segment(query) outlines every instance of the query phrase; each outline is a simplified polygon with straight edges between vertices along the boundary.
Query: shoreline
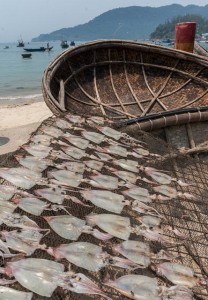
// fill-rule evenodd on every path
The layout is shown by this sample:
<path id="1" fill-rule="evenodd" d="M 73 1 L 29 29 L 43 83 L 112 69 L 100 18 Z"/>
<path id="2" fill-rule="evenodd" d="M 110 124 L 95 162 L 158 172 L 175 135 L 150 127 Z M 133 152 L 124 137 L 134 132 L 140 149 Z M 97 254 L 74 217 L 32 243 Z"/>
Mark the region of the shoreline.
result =
<path id="1" fill-rule="evenodd" d="M 25 99 L 27 98 L 22 98 L 14 101 L 10 101 L 6 103 L 0 103 L 0 155 L 6 154 L 17 150 L 17 149 L 28 141 L 31 135 L 39 126 L 42 122 L 53 115 L 53 114 L 47 106 L 44 100 L 42 94 L 41 96 Z"/>

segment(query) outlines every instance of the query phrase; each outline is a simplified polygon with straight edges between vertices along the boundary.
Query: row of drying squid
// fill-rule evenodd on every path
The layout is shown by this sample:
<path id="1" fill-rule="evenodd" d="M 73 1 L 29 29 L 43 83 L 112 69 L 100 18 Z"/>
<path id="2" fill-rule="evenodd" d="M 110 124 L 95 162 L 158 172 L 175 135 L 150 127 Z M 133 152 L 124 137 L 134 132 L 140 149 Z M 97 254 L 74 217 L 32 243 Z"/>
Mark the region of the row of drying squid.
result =
<path id="1" fill-rule="evenodd" d="M 99 295 L 105 299 L 112 299 L 90 279 L 83 274 L 73 272 L 70 266 L 74 265 L 92 272 L 98 272 L 106 266 L 113 266 L 131 271 L 140 268 L 151 268 L 160 276 L 164 276 L 174 286 L 168 287 L 159 285 L 156 278 L 140 275 L 130 274 L 122 276 L 113 281 L 106 278 L 104 284 L 131 299 L 144 300 L 170 299 L 175 300 L 183 299 L 187 300 L 194 299 L 192 288 L 197 285 L 206 285 L 206 280 L 195 276 L 191 268 L 171 261 L 178 258 L 168 251 L 162 250 L 157 253 L 152 253 L 148 243 L 130 239 L 130 235 L 143 236 L 147 240 L 161 242 L 164 246 L 174 244 L 163 233 L 161 226 L 162 217 L 157 210 L 150 205 L 154 201 L 170 201 L 176 198 L 196 199 L 191 194 L 179 192 L 169 184 L 174 183 L 185 187 L 189 184 L 171 177 L 166 173 L 151 167 L 144 167 L 137 162 L 141 159 L 159 156 L 149 152 L 145 144 L 111 128 L 104 125 L 104 120 L 99 117 L 92 117 L 88 119 L 68 114 L 65 119 L 56 119 L 52 126 L 41 126 L 41 133 L 33 136 L 29 144 L 22 146 L 28 154 L 15 156 L 21 166 L 14 168 L 0 168 L 0 176 L 12 185 L 0 184 L 0 223 L 8 226 L 10 230 L 1 231 L 0 248 L 2 258 L 10 258 L 0 270 L 6 276 L 0 280 L 0 299 L 9 299 L 26 300 L 32 299 L 33 293 L 50 298 L 58 286 L 76 293 L 84 294 Z M 86 215 L 83 220 L 69 213 L 70 206 L 63 204 L 73 202 L 84 207 L 91 207 L 95 206 L 107 210 L 108 213 Z M 77 241 L 82 233 L 89 234 L 102 241 L 109 240 L 114 237 L 121 239 L 120 243 L 112 245 L 113 256 L 104 251 L 103 247 L 87 242 Z M 41 243 L 41 239 L 52 231 L 70 242 L 56 247 L 50 247 Z M 48 223 L 49 228 L 40 228 L 36 222 L 23 214 L 15 213 L 16 208 L 38 217 L 47 211 L 60 212 L 55 215 L 45 215 L 41 217 Z M 45 251 L 57 260 L 64 258 L 69 262 L 69 269 L 65 272 L 63 264 L 52 260 L 33 258 L 29 258 L 38 249 Z M 31 292 L 22 292 L 6 286 L 16 281 Z M 132 218 L 120 215 L 126 208 L 134 214 L 134 219 L 137 225 L 131 224 Z M 175 228 L 174 233 L 181 239 L 187 238 Z M 140 185 L 151 184 L 152 193 Z M 34 189 L 32 194 L 27 191 L 37 185 L 41 187 Z M 48 177 L 43 177 L 42 172 L 46 170 Z M 87 184 L 91 188 L 84 188 L 82 184 Z M 103 175 L 102 171 L 106 172 L 112 175 Z M 76 196 L 70 195 L 71 190 Z M 90 129 L 86 130 L 86 124 Z M 89 177 L 84 176 L 87 172 Z"/>

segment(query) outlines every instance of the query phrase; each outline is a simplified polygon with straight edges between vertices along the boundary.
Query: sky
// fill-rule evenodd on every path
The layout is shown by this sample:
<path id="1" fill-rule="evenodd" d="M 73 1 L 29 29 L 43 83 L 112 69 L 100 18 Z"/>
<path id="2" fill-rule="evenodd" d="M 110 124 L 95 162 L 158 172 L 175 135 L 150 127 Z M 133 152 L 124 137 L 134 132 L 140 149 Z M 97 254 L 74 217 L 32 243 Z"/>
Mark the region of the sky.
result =
<path id="1" fill-rule="evenodd" d="M 129 0 L 0 0 L 0 43 L 11 42 L 16 42 L 21 36 L 25 42 L 29 42 L 33 38 L 38 36 L 42 33 L 49 33 L 58 29 L 71 27 L 88 22 L 99 15 L 109 10 L 120 7 L 139 6 L 147 6 L 156 7 L 173 4 L 174 3 L 180 4 L 184 6 L 192 4 L 202 6 L 208 5 L 208 0 Z"/>

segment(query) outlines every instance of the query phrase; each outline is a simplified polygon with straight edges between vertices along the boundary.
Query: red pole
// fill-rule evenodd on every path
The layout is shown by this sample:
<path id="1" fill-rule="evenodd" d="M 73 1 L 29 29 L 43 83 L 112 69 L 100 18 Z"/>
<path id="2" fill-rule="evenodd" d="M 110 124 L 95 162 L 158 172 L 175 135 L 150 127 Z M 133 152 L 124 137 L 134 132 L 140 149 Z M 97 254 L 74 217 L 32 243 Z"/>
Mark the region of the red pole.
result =
<path id="1" fill-rule="evenodd" d="M 196 28 L 196 23 L 194 22 L 186 22 L 182 23 L 177 23 L 175 27 L 175 31 L 174 48 L 180 50 L 182 50 L 188 52 L 193 52 L 194 47 L 194 43 Z"/>

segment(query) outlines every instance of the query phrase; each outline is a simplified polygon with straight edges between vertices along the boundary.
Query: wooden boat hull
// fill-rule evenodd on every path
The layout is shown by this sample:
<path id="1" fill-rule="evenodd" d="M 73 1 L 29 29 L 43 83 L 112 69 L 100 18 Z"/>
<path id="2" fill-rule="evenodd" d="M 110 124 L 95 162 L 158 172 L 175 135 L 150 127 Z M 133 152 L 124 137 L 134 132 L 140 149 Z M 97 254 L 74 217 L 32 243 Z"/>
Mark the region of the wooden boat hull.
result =
<path id="1" fill-rule="evenodd" d="M 180 109 L 206 106 L 208 102 L 208 81 L 207 77 L 208 69 L 208 60 L 196 55 L 180 51 L 159 46 L 128 41 L 111 40 L 87 43 L 66 51 L 55 59 L 46 70 L 43 79 L 43 92 L 45 101 L 55 114 L 61 114 L 67 111 L 75 112 L 81 114 L 103 115 L 116 120 L 127 120 L 136 117 L 142 117 Z M 60 87 L 63 83 L 64 89 L 64 99 L 60 99 Z"/>

